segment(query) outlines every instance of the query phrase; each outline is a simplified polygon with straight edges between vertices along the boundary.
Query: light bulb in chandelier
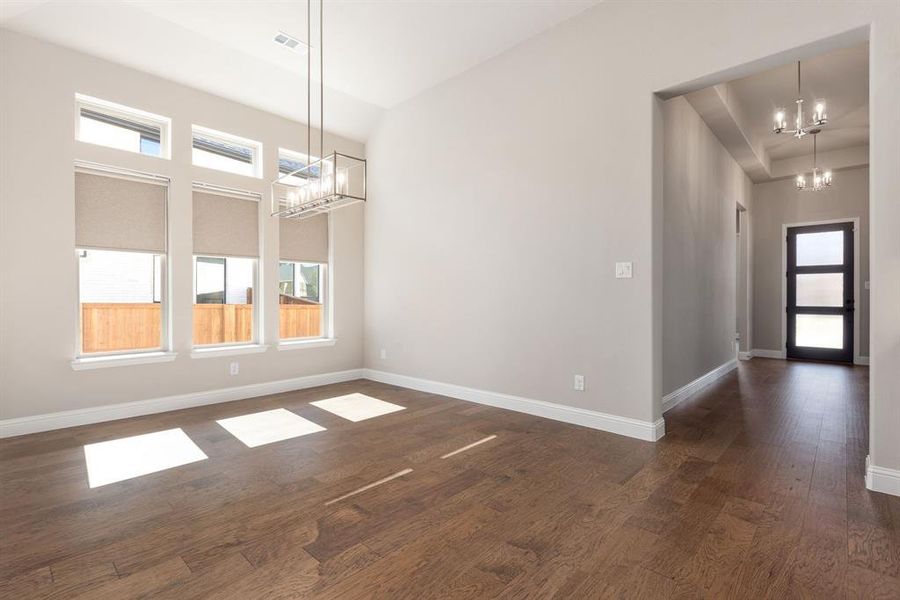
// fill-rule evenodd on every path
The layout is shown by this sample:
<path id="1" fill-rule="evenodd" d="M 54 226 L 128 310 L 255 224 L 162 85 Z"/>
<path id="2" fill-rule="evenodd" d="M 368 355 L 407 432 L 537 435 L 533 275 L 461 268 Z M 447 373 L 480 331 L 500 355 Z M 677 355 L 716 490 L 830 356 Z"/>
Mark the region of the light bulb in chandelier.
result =
<path id="1" fill-rule="evenodd" d="M 825 112 L 825 104 L 822 100 L 816 104 L 814 113 L 813 118 L 813 125 L 820 127 L 827 123 L 827 116 Z"/>
<path id="2" fill-rule="evenodd" d="M 809 133 L 815 133 L 814 129 L 821 129 L 827 122 L 824 100 L 817 100 L 810 120 L 804 115 L 801 82 L 801 63 L 797 62 L 797 94 L 795 102 L 796 112 L 793 121 L 793 128 L 789 129 L 787 124 L 786 111 L 782 108 L 777 109 L 774 116 L 773 132 L 777 134 L 784 133 L 792 133 L 794 137 L 801 138 Z"/>
<path id="3" fill-rule="evenodd" d="M 832 172 L 828 170 L 821 171 L 818 167 L 817 156 L 817 143 L 818 131 L 813 131 L 813 166 L 810 184 L 808 187 L 805 175 L 798 175 L 795 184 L 798 191 L 820 191 L 832 185 Z"/>
<path id="4" fill-rule="evenodd" d="M 774 121 L 774 125 L 773 129 L 775 133 L 780 133 L 786 128 L 787 124 L 785 117 L 785 113 L 783 109 L 779 109 L 775 114 Z"/>

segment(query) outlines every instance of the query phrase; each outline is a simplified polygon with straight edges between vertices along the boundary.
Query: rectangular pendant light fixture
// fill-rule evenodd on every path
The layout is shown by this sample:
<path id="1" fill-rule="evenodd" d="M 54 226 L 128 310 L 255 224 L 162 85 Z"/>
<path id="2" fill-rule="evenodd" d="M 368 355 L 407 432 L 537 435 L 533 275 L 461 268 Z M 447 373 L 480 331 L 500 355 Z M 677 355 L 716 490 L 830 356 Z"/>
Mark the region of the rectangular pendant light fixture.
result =
<path id="1" fill-rule="evenodd" d="M 272 183 L 272 215 L 282 218 L 306 218 L 344 206 L 366 200 L 366 160 L 335 152 L 289 173 L 283 173 Z"/>

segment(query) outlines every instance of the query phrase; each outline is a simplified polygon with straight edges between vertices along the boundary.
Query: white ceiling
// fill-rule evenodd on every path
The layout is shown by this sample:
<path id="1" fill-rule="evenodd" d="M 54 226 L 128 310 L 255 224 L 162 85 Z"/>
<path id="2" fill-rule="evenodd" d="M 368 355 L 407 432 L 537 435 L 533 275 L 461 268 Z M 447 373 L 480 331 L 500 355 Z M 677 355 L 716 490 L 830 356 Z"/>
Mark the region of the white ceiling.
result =
<path id="1" fill-rule="evenodd" d="M 280 29 L 306 42 L 306 0 L 183 0 L 27 1 L 0 0 L 0 25 L 294 119 L 305 121 L 305 57 L 273 44 L 272 37 Z M 470 68 L 596 4 L 600 0 L 356 0 L 348 1 L 328 0 L 325 6 L 325 40 L 326 128 L 359 140 L 365 140 L 384 110 Z M 312 45 L 318 47 L 314 30 Z M 313 23 L 317 20 L 314 4 Z"/>

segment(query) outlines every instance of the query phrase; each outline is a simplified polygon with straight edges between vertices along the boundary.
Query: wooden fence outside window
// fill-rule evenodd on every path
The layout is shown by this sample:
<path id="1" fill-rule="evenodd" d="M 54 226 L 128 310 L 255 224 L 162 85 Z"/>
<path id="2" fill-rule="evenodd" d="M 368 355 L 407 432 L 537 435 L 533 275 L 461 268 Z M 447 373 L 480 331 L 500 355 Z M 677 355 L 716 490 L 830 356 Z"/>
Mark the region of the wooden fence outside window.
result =
<path id="1" fill-rule="evenodd" d="M 86 353 L 155 348 L 160 347 L 161 319 L 160 305 L 153 303 L 84 303 L 82 307 L 82 351 Z M 193 340 L 194 345 L 237 343 L 250 341 L 252 337 L 252 304 L 195 304 L 193 308 Z M 279 304 L 280 317 L 279 334 L 282 339 L 313 337 L 320 337 L 322 333 L 322 305 L 311 303 L 301 304 Z"/>

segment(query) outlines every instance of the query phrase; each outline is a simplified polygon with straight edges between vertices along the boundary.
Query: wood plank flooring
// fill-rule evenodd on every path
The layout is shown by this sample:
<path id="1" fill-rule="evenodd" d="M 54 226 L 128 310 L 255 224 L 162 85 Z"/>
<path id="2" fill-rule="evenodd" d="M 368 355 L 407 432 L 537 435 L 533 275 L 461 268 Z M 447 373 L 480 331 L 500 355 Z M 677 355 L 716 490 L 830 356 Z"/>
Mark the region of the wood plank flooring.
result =
<path id="1" fill-rule="evenodd" d="M 381 599 L 474 598 L 900 598 L 900 498 L 866 491 L 862 477 L 867 447 L 867 368 L 753 359 L 666 414 L 667 437 L 655 444 L 369 381 L 361 381 L 0 441 L 0 598 L 283 598 Z M 208 456 L 208 460 L 89 490 L 82 445 L 180 426 Z M 250 449 L 226 432 L 215 420 L 282 406 L 325 427 L 327 431 Z M 313 401 L 358 391 L 403 406 L 407 409 L 354 424 L 308 404 Z M 405 469 L 410 473 L 331 505 L 326 502 Z M 498 437 L 442 460 L 443 455 L 492 435 Z"/>

